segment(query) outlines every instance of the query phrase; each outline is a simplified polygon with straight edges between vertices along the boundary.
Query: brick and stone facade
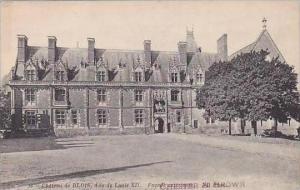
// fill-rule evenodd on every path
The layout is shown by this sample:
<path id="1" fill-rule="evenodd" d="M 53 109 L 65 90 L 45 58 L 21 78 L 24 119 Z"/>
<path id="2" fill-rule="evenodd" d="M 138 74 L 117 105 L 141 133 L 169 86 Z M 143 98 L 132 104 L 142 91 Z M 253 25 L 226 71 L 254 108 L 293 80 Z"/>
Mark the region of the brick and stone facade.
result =
<path id="1" fill-rule="evenodd" d="M 12 70 L 12 77 L 10 83 L 11 90 L 13 122 L 15 127 L 26 131 L 35 130 L 47 130 L 63 136 L 73 135 L 124 134 L 178 132 L 206 126 L 215 122 L 202 118 L 203 110 L 199 110 L 196 105 L 196 90 L 204 84 L 205 74 L 211 64 L 221 60 L 226 61 L 236 54 L 228 57 L 227 42 L 227 34 L 222 35 L 217 41 L 217 53 L 206 53 L 198 47 L 194 39 L 193 31 L 187 31 L 186 42 L 178 42 L 178 51 L 156 51 L 151 49 L 151 40 L 145 40 L 143 45 L 144 49 L 135 51 L 129 50 L 99 49 L 95 47 L 95 39 L 87 38 L 88 48 L 69 48 L 57 46 L 57 39 L 53 36 L 48 36 L 48 47 L 28 46 L 28 38 L 24 35 L 18 35 L 18 51 L 16 63 Z M 263 31 L 259 38 L 265 41 L 257 40 L 256 45 L 252 44 L 253 48 L 257 47 L 261 49 L 268 48 L 272 50 L 271 55 L 279 55 L 283 58 L 276 47 L 266 31 Z M 247 46 L 242 52 L 251 48 Z"/>
<path id="2" fill-rule="evenodd" d="M 95 48 L 95 39 L 87 38 L 88 48 L 72 48 L 58 47 L 56 37 L 48 36 L 48 47 L 28 46 L 28 38 L 24 35 L 18 35 L 18 52 L 16 64 L 12 72 L 12 79 L 10 83 L 12 90 L 12 111 L 15 127 L 28 131 L 33 130 L 48 129 L 57 135 L 64 134 L 126 134 L 182 131 L 187 127 L 199 127 L 201 122 L 192 118 L 194 114 L 199 115 L 195 101 L 196 91 L 204 82 L 205 72 L 213 62 L 227 59 L 227 39 L 225 34 L 218 42 L 218 53 L 206 53 L 201 51 L 194 40 L 193 31 L 187 31 L 187 42 L 178 42 L 178 51 L 156 51 L 151 49 L 151 40 L 144 40 L 144 49 L 135 51 L 123 50 L 99 49 Z"/>

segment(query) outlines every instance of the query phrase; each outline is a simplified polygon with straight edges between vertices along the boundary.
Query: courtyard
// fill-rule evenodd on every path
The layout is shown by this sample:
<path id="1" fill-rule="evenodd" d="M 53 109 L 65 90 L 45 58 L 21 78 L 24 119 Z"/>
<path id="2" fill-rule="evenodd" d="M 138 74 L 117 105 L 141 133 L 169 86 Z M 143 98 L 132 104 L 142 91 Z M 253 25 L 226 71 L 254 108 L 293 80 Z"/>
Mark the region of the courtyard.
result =
<path id="1" fill-rule="evenodd" d="M 278 190 L 286 189 L 293 190 L 300 189 L 300 145 L 299 141 L 260 139 L 248 137 L 231 138 L 231 137 L 177 134 L 157 134 L 153 135 L 98 136 L 86 136 L 56 139 L 47 137 L 43 138 L 9 139 L 0 140 L 0 189 L 106 189 L 168 189 L 167 184 L 177 184 L 178 189 L 183 184 L 192 184 L 191 189 L 267 189 Z"/>

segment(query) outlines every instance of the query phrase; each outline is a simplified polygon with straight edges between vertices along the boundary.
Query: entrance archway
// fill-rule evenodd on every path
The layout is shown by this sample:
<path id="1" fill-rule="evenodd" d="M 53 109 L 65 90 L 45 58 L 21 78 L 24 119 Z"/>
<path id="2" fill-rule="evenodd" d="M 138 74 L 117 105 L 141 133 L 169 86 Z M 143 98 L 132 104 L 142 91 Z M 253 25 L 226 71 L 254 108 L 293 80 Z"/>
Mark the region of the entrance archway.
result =
<path id="1" fill-rule="evenodd" d="M 164 133 L 164 121 L 161 117 L 157 117 L 159 118 L 155 119 L 155 133 Z"/>

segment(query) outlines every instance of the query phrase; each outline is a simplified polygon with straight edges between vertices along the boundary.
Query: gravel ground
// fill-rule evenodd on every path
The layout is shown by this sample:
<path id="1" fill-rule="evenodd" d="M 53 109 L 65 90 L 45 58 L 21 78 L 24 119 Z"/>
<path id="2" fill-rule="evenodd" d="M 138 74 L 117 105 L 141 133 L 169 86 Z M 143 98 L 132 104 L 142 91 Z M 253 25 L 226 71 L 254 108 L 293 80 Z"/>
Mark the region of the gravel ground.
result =
<path id="1" fill-rule="evenodd" d="M 61 139 L 48 138 L 26 139 L 9 139 L 0 141 L 0 189 L 70 189 L 75 190 L 87 189 L 156 189 L 154 183 L 190 183 L 197 184 L 198 189 L 265 189 L 280 190 L 285 189 L 292 190 L 300 189 L 300 163 L 295 156 L 299 150 L 296 145 L 263 143 L 230 139 L 225 137 L 211 137 L 195 135 L 167 134 L 157 135 L 104 136 L 90 137 L 80 137 Z M 139 183 L 139 187 L 135 188 L 131 186 L 133 181 Z M 210 188 L 201 187 L 205 182 L 210 184 Z M 238 188 L 233 187 L 231 183 L 238 183 Z M 292 156 L 286 155 L 284 151 L 290 151 Z M 217 187 L 224 182 L 226 187 Z M 111 183 L 113 188 L 108 188 Z"/>

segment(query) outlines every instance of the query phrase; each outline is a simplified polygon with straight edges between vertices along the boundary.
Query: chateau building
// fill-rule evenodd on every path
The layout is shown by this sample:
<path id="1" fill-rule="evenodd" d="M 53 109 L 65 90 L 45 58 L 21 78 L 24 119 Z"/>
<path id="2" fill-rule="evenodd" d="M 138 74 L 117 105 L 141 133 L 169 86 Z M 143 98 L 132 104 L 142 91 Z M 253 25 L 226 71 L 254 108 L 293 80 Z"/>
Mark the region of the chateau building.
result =
<path id="1" fill-rule="evenodd" d="M 195 101 L 196 91 L 204 82 L 205 72 L 213 62 L 227 59 L 227 34 L 223 35 L 217 42 L 218 48 L 218 53 L 204 53 L 197 45 L 194 39 L 193 31 L 187 31 L 186 42 L 178 42 L 178 51 L 156 51 L 151 49 L 151 40 L 144 40 L 144 49 L 135 51 L 125 50 L 101 49 L 95 48 L 95 39 L 87 38 L 88 48 L 72 48 L 58 47 L 56 37 L 48 36 L 48 47 L 28 46 L 28 38 L 24 35 L 18 35 L 18 52 L 16 64 L 13 69 L 10 84 L 12 91 L 12 112 L 15 125 L 27 130 L 50 129 L 56 133 L 64 133 L 69 132 L 82 134 L 91 133 L 101 134 L 122 133 L 139 133 L 170 132 L 185 127 L 198 127 L 201 122 L 193 118 L 193 113 L 197 110 Z"/>
<path id="2" fill-rule="evenodd" d="M 95 47 L 95 38 L 87 38 L 88 48 L 69 48 L 57 46 L 57 39 L 53 36 L 48 36 L 48 47 L 28 46 L 28 38 L 24 35 L 18 35 L 18 51 L 16 63 L 12 70 L 12 77 L 10 81 L 13 119 L 15 127 L 28 131 L 35 130 L 47 130 L 53 132 L 57 135 L 68 133 L 73 134 L 115 134 L 158 133 L 183 131 L 189 128 L 195 128 L 215 122 L 202 117 L 203 111 L 198 109 L 195 102 L 197 89 L 204 84 L 205 73 L 214 62 L 230 59 L 241 52 L 264 49 L 270 50 L 270 56 L 279 56 L 284 59 L 265 28 L 256 42 L 229 56 L 227 50 L 227 34 L 222 35 L 217 41 L 217 53 L 207 53 L 202 51 L 195 41 L 193 31 L 187 31 L 185 42 L 178 42 L 178 51 L 152 51 L 150 39 L 143 42 L 144 49 L 135 51 L 127 50 L 99 49 Z"/>

